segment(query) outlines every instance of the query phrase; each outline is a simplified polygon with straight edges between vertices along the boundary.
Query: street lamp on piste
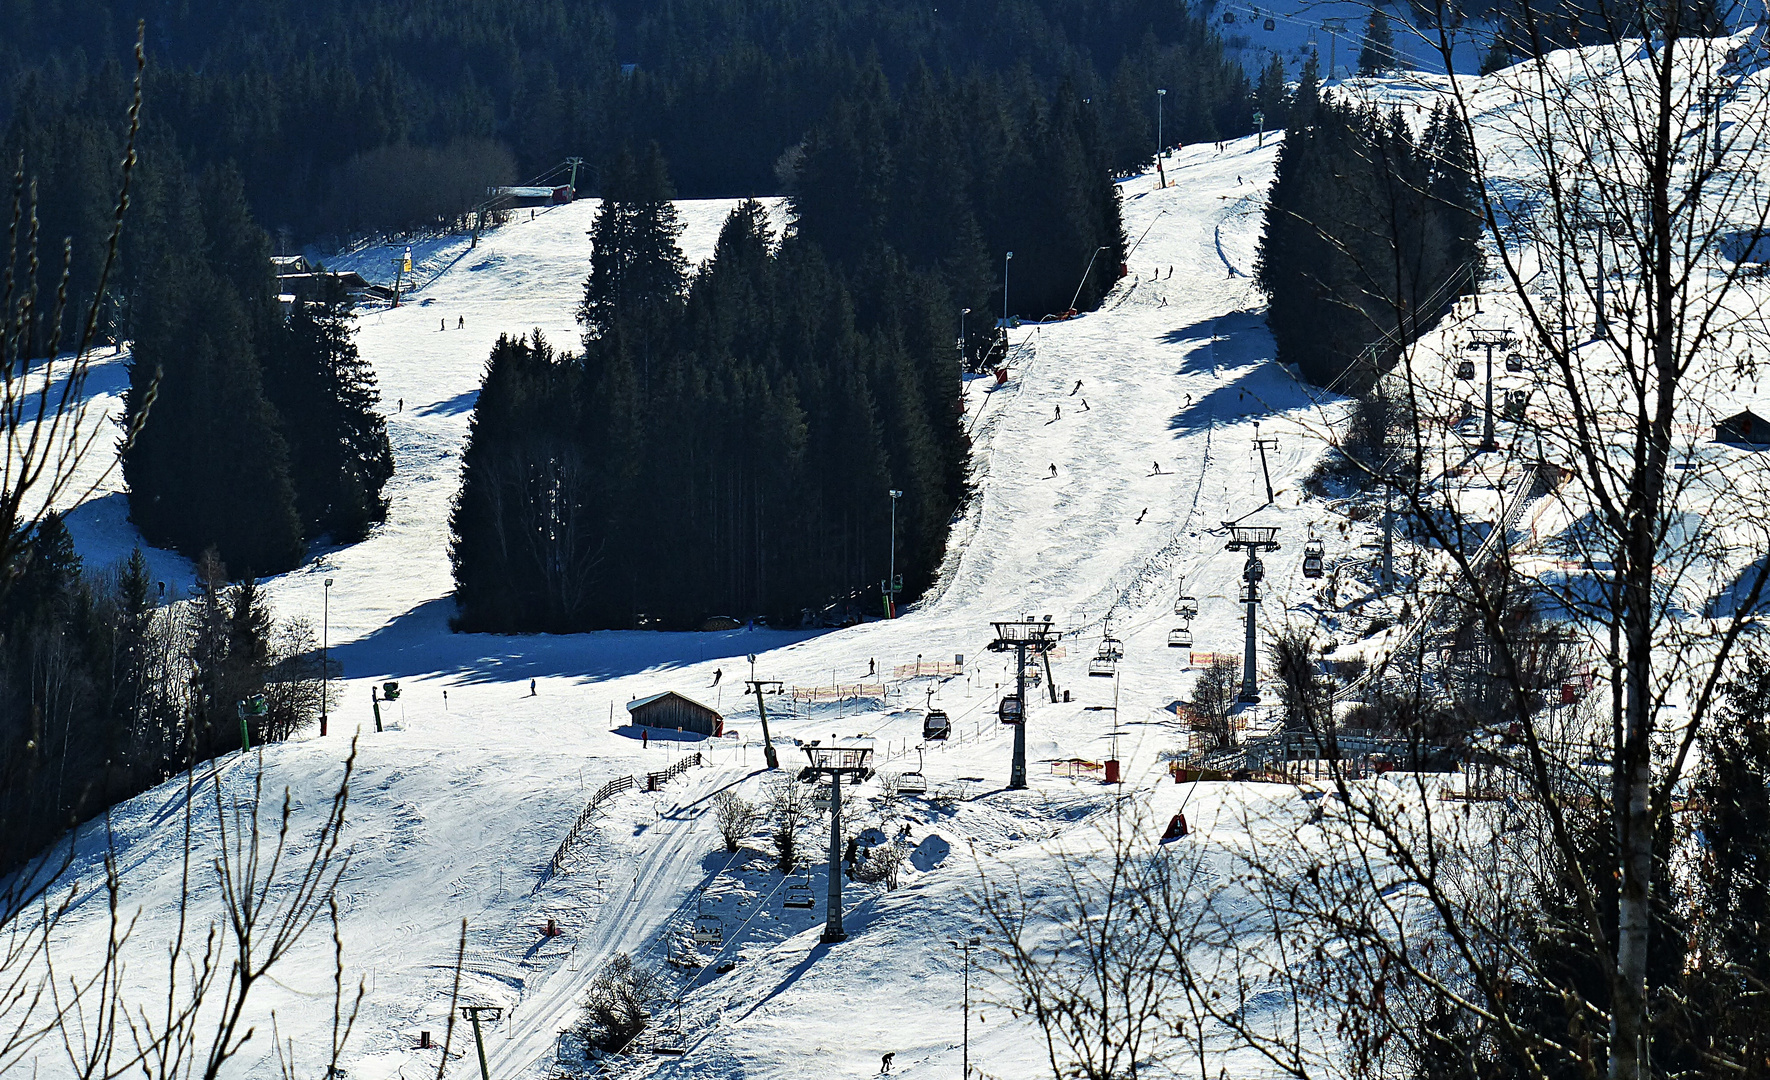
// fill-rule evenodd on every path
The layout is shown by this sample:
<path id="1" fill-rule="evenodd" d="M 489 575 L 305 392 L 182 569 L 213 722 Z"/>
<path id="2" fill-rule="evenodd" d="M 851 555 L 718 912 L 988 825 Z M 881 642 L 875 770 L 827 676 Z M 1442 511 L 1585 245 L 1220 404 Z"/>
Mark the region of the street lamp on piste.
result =
<path id="1" fill-rule="evenodd" d="M 322 649 L 322 705 L 320 735 L 325 737 L 328 727 L 329 677 L 329 591 L 335 581 L 329 577 L 323 581 Z"/>
<path id="2" fill-rule="evenodd" d="M 902 587 L 901 579 L 895 572 L 895 512 L 897 501 L 904 495 L 901 490 L 894 489 L 887 491 L 891 501 L 891 520 L 890 557 L 888 577 L 881 588 L 885 595 L 886 618 L 896 618 L 896 598 Z"/>
<path id="3" fill-rule="evenodd" d="M 873 751 L 873 741 L 861 739 L 839 740 L 833 737 L 828 745 L 814 740 L 803 747 L 810 761 L 800 775 L 801 780 L 814 780 L 823 774 L 831 777 L 831 826 L 828 861 L 828 908 L 825 929 L 821 937 L 823 943 L 838 943 L 846 940 L 841 917 L 841 833 L 841 777 L 846 774 L 861 782 L 873 775 L 870 762 Z"/>
<path id="4" fill-rule="evenodd" d="M 969 1074 L 968 1042 L 969 1036 L 969 972 L 972 950 L 981 946 L 981 937 L 975 935 L 961 940 L 947 940 L 949 946 L 961 951 L 963 958 L 963 993 L 964 1017 L 962 1043 L 962 1080 L 968 1080 Z"/>

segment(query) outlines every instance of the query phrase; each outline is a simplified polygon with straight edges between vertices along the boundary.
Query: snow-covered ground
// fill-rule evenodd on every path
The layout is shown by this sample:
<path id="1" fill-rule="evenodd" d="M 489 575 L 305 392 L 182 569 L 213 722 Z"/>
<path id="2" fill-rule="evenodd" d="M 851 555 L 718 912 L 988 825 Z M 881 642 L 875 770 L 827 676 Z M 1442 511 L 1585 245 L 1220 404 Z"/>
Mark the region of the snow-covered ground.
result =
<path id="1" fill-rule="evenodd" d="M 887 1051 L 903 1076 L 949 1075 L 959 1067 L 961 968 L 948 942 L 980 927 L 974 896 L 985 868 L 1010 868 L 1035 884 L 1098 846 L 1090 823 L 1122 797 L 1156 823 L 1185 805 L 1201 845 L 1233 846 L 1244 811 L 1301 799 L 1290 787 L 1168 783 L 1161 754 L 1185 744 L 1168 705 L 1187 694 L 1201 653 L 1241 651 L 1240 553 L 1225 551 L 1224 521 L 1277 526 L 1283 550 L 1266 556 L 1264 634 L 1290 619 L 1317 626 L 1351 649 L 1362 634 L 1300 569 L 1301 546 L 1315 525 L 1331 565 L 1347 569 L 1338 607 L 1376 552 L 1376 522 L 1341 519 L 1302 491 L 1342 405 L 1279 367 L 1250 275 L 1278 138 L 1177 152 L 1164 191 L 1146 176 L 1122 184 L 1130 271 L 1097 313 L 1015 332 L 1016 361 L 1004 386 L 975 378 L 964 389 L 977 495 L 955 525 L 939 584 L 901 619 L 832 632 L 610 633 L 511 637 L 451 634 L 447 519 L 463 440 L 486 356 L 499 333 L 543 332 L 560 347 L 576 347 L 575 308 L 587 270 L 592 201 L 549 210 L 486 234 L 475 249 L 459 238 L 414 249 L 419 291 L 404 307 L 364 315 L 358 342 L 379 376 L 397 461 L 389 520 L 360 545 L 324 551 L 267 585 L 279 613 L 323 622 L 344 682 L 330 730 L 215 765 L 230 799 L 242 797 L 260 760 L 269 789 L 293 791 L 299 823 L 316 823 L 354 736 L 358 754 L 346 840 L 354 855 L 340 895 L 346 963 L 370 988 L 345 1065 L 357 1080 L 417 1076 L 437 1068 L 438 1051 L 417 1049 L 419 1031 L 442 1032 L 461 922 L 468 926 L 462 999 L 508 1007 L 486 1047 L 497 1080 L 539 1075 L 599 966 L 619 950 L 660 962 L 698 911 L 720 918 L 733 967 L 679 985 L 686 1057 L 639 1060 L 630 1072 L 705 1077 L 873 1076 Z M 782 908 L 784 882 L 756 857 L 727 858 L 712 822 L 711 799 L 730 787 L 756 798 L 764 780 L 754 704 L 740 694 L 753 654 L 755 675 L 802 689 L 883 682 L 885 697 L 772 703 L 773 732 L 796 767 L 795 739 L 871 736 L 884 776 L 918 769 L 948 799 L 883 798 L 880 779 L 860 787 L 856 823 L 892 835 L 907 823 L 920 847 L 899 891 L 850 885 L 845 944 L 817 944 L 824 911 Z M 114 828 L 142 943 L 161 941 L 172 917 L 181 786 L 177 781 L 117 808 Z M 1014 673 L 986 648 L 994 620 L 1047 615 L 1070 635 L 1052 666 L 1060 703 L 1040 687 L 1029 704 L 1030 790 L 1006 791 L 1011 738 L 993 712 Z M 331 944 L 316 934 L 257 992 L 298 1046 L 325 1045 Z M 1006 993 L 986 959 L 975 979 L 971 1061 L 993 1077 L 1041 1072 L 1043 1048 L 1027 1021 L 994 1004 Z M 639 739 L 625 724 L 625 701 L 673 689 L 721 709 L 739 736 L 712 744 Z M 611 778 L 655 771 L 696 749 L 711 760 L 657 791 L 615 796 L 563 875 L 544 871 L 589 794 Z M 116 481 L 71 517 L 77 543 L 94 564 L 121 557 L 135 541 Z M 1422 346 L 1420 363 L 1443 384 L 1447 412 L 1468 389 L 1449 374 L 1474 318 L 1462 309 Z M 732 202 L 683 202 L 684 252 L 704 259 Z M 1442 78 L 1407 76 L 1360 90 L 1397 104 L 1428 100 Z M 102 941 L 103 905 L 87 904 L 63 930 L 73 950 Z M 1107 628 L 1125 643 L 1118 679 L 1089 677 L 1087 665 Z M 1199 603 L 1191 649 L 1167 645 L 1181 584 Z M 926 704 L 953 715 L 955 738 L 918 751 Z M 94 407 L 114 408 L 125 357 L 96 368 Z M 1122 760 L 1122 788 L 1050 763 Z M 374 247 L 333 262 L 382 278 L 394 252 Z M 391 678 L 404 689 L 374 730 L 370 687 Z M 182 559 L 153 552 L 154 569 L 176 593 L 191 577 Z M 1497 506 L 1505 473 L 1466 485 L 1466 503 Z M 271 1048 L 259 1040 L 232 1075 L 268 1073 Z M 916 668 L 963 656 L 963 674 L 918 677 Z M 1256 437 L 1265 439 L 1273 499 L 1268 504 Z M 1525 527 L 1566 528 L 1539 507 Z M 151 997 L 155 974 L 145 963 L 130 970 Z M 447 1075 L 475 1073 L 471 1050 Z"/>
<path id="2" fill-rule="evenodd" d="M 341 897 L 347 961 L 371 986 L 347 1066 L 365 1080 L 435 1067 L 435 1051 L 415 1050 L 421 1028 L 441 1034 L 460 920 L 469 924 L 464 998 L 513 1006 L 488 1047 L 496 1077 L 524 1076 L 542 1065 L 599 965 L 618 949 L 657 953 L 705 884 L 713 895 L 753 893 L 733 973 L 704 977 L 682 1006 L 696 1050 L 672 1068 L 693 1075 L 799 1076 L 809 1054 L 827 1075 L 871 1075 L 887 1050 L 907 1076 L 957 1067 L 957 962 L 943 941 L 977 924 L 968 896 L 980 859 L 1048 842 L 1113 797 L 1099 781 L 1053 774 L 1051 759 L 1113 757 L 1113 700 L 1129 792 L 1164 820 L 1191 790 L 1166 783 L 1158 753 L 1185 744 L 1165 706 L 1187 692 L 1192 650 L 1166 645 L 1181 577 L 1199 602 L 1194 649 L 1240 653 L 1239 554 L 1225 551 L 1221 522 L 1246 517 L 1279 527 L 1284 551 L 1267 557 L 1270 612 L 1310 610 L 1315 589 L 1300 576 L 1300 545 L 1313 518 L 1297 483 L 1323 450 L 1324 413 L 1306 388 L 1275 363 L 1250 274 L 1276 139 L 1176 154 L 1165 192 L 1143 177 L 1121 185 L 1129 236 L 1147 235 L 1104 309 L 1068 323 L 1026 328 L 1008 383 L 973 379 L 965 389 L 979 494 L 958 524 L 937 590 L 902 618 L 837 632 L 612 633 L 516 637 L 449 634 L 447 519 L 463 439 L 486 355 L 498 334 L 539 331 L 572 348 L 594 203 L 550 210 L 488 233 L 472 251 L 459 241 L 413 251 L 421 289 L 403 307 L 364 315 L 358 344 L 378 372 L 397 460 L 389 520 L 362 544 L 323 552 L 267 584 L 279 614 L 322 619 L 345 680 L 330 732 L 262 751 L 268 785 L 293 788 L 309 815 L 336 780 L 352 734 L 359 740 L 348 840 L 355 854 Z M 823 913 L 781 909 L 778 876 L 727 865 L 707 810 L 713 793 L 735 784 L 754 796 L 762 783 L 754 708 L 739 693 L 753 652 L 757 674 L 799 687 L 864 682 L 875 664 L 889 690 L 885 700 L 777 706 L 776 738 L 870 735 L 885 774 L 921 768 L 935 788 L 964 781 L 964 798 L 945 806 L 912 798 L 874 805 L 878 781 L 861 788 L 864 823 L 933 834 L 899 892 L 851 887 L 851 941 L 832 949 L 815 945 Z M 741 735 L 661 792 L 619 795 L 568 873 L 542 880 L 542 871 L 590 792 L 612 777 L 655 770 L 694 746 L 658 739 L 645 748 L 622 727 L 626 700 L 671 688 L 721 708 Z M 1032 699 L 1030 791 L 1005 792 L 1011 740 L 993 714 L 1009 666 L 986 649 L 993 619 L 1046 614 L 1075 635 L 1052 666 L 1069 703 Z M 173 838 L 175 785 L 119 807 L 116 824 L 147 941 L 168 912 L 175 867 L 151 857 Z M 327 943 L 316 937 L 262 994 L 298 1045 L 330 1024 L 310 1003 L 329 978 Z M 1037 1044 L 1003 1012 L 985 1007 L 973 1031 L 974 1060 L 993 1075 L 1025 1075 L 1038 1063 Z M 116 493 L 74 513 L 74 535 L 93 562 L 119 557 L 135 541 Z M 684 252 L 703 259 L 731 202 L 683 203 Z M 1126 644 L 1121 680 L 1089 678 L 1085 668 L 1107 623 Z M 928 693 L 957 723 L 954 741 L 916 754 Z M 898 665 L 951 660 L 965 657 L 963 677 L 896 678 Z M 374 731 L 369 688 L 389 678 L 404 688 Z M 1278 443 L 1267 455 L 1276 501 L 1267 508 L 1255 428 Z M 1208 835 L 1217 793 L 1205 786 L 1187 810 Z M 181 560 L 156 553 L 155 570 L 179 588 L 191 576 Z M 338 262 L 374 272 L 393 253 L 370 249 Z M 225 784 L 246 784 L 253 762 L 222 762 Z M 80 912 L 70 933 L 98 933 L 102 911 Z M 1368 538 L 1325 536 L 1335 557 Z M 266 1063 L 247 1053 L 237 1075 L 253 1075 Z M 565 933 L 549 940 L 537 930 L 551 917 Z"/>

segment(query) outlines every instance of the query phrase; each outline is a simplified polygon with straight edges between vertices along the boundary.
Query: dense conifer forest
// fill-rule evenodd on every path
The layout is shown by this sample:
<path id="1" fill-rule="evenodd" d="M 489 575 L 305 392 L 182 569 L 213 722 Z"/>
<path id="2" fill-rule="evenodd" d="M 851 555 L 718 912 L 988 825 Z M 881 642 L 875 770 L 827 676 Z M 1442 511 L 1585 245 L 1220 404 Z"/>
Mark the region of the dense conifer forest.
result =
<path id="1" fill-rule="evenodd" d="M 1323 101 L 1311 61 L 1287 105 L 1287 128 L 1265 215 L 1256 279 L 1270 300 L 1268 319 L 1282 361 L 1297 365 L 1307 379 L 1322 385 L 1335 384 L 1371 345 L 1370 363 L 1353 373 L 1347 389 L 1364 389 L 1395 357 L 1398 346 L 1424 329 L 1451 299 L 1470 290 L 1479 271 L 1479 222 L 1466 133 L 1440 109 L 1424 116 Z"/>
<path id="2" fill-rule="evenodd" d="M 1187 142 L 1247 131 L 1251 111 L 1242 74 L 1225 60 L 1207 26 L 1187 5 L 1153 0 L 960 0 L 935 8 L 905 0 L 733 0 L 488 3 L 483 0 L 363 4 L 193 0 L 171 5 L 130 0 L 8 0 L 0 9 L 0 124 L 13 128 L 9 149 L 46 127 L 71 122 L 99 141 L 116 134 L 117 62 L 127 58 L 138 19 L 145 19 L 150 63 L 147 120 L 165 128 L 194 169 L 228 163 L 240 173 L 254 217 L 267 229 L 299 237 L 410 225 L 410 203 L 467 177 L 467 186 L 535 177 L 572 155 L 600 167 L 626 142 L 658 141 L 683 197 L 757 195 L 779 190 L 781 160 L 839 99 L 857 96 L 881 73 L 896 93 L 922 68 L 959 75 L 1017 73 L 1048 93 L 1066 79 L 1096 112 L 1113 170 L 1128 170 L 1154 154 L 1154 87 L 1169 88 L 1164 135 Z M 32 167 L 65 183 L 79 182 L 85 158 L 35 154 Z M 401 184 L 411 197 L 390 206 L 364 197 L 371 188 Z M 433 206 L 433 219 L 467 208 Z"/>
<path id="3" fill-rule="evenodd" d="M 908 600 L 930 584 L 943 554 L 948 523 L 963 497 L 967 445 L 959 405 L 959 310 L 996 311 L 1003 300 L 996 252 L 1016 251 L 1008 310 L 1029 315 L 1096 306 L 1118 274 L 1125 243 L 1097 126 L 1067 86 L 1048 103 L 1028 82 L 938 79 L 921 71 L 898 103 L 879 76 L 809 132 L 790 178 L 794 226 L 787 234 L 752 200 L 731 214 L 709 263 L 690 272 L 677 249 L 668 168 L 656 144 L 618 155 L 608 170 L 580 320 L 586 327 L 580 356 L 563 355 L 537 335 L 499 342 L 476 410 L 453 527 L 461 627 L 499 630 L 694 625 L 712 614 L 762 615 L 795 624 L 844 601 L 876 613 L 892 555 L 892 489 L 903 493 L 896 512 L 897 565 Z M 966 356 L 986 360 L 1000 340 L 987 316 L 970 320 Z"/>

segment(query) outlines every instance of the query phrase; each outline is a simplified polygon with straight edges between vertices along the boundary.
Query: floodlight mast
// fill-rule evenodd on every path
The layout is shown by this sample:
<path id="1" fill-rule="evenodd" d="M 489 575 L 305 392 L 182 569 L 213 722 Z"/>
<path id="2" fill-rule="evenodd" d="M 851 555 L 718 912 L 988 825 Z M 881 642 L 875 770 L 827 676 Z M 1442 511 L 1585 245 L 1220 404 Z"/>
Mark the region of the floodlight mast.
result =
<path id="1" fill-rule="evenodd" d="M 810 762 L 801 777 L 829 775 L 832 781 L 831 798 L 831 829 L 828 861 L 828 894 L 826 927 L 820 939 L 825 943 L 840 943 L 848 938 L 842 927 L 841 820 L 841 776 L 847 772 L 862 781 L 872 774 L 870 763 L 872 745 L 870 741 L 851 741 L 844 744 L 833 741 L 827 748 L 816 740 L 803 747 Z"/>
<path id="2" fill-rule="evenodd" d="M 989 647 L 993 651 L 1014 651 L 1016 655 L 1016 692 L 1020 713 L 1015 727 L 1013 756 L 1009 790 L 1022 790 L 1027 788 L 1025 667 L 1029 651 L 1041 655 L 1047 652 L 1061 635 L 1051 624 L 1051 616 L 1044 616 L 1042 620 L 1024 618 L 1019 621 L 995 621 L 996 638 Z"/>
<path id="3" fill-rule="evenodd" d="M 1260 600 L 1259 583 L 1264 578 L 1264 567 L 1257 554 L 1281 550 L 1276 540 L 1277 526 L 1245 526 L 1224 522 L 1224 527 L 1232 534 L 1226 550 L 1244 550 L 1248 553 L 1243 575 L 1245 587 L 1241 602 L 1246 606 L 1245 642 L 1242 680 L 1238 701 L 1244 703 L 1258 703 L 1256 620 Z"/>

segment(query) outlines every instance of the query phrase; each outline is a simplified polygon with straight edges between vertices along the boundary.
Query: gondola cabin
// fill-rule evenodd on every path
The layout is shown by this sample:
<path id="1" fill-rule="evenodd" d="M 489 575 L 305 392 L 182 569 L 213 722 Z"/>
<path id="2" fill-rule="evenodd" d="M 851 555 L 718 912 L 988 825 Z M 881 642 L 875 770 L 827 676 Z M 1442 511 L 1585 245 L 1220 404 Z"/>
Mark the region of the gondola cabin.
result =
<path id="1" fill-rule="evenodd" d="M 925 715 L 923 726 L 923 737 L 924 741 L 937 740 L 945 740 L 949 738 L 952 727 L 950 719 L 947 713 L 941 710 L 932 710 Z"/>
<path id="2" fill-rule="evenodd" d="M 1475 377 L 1475 366 L 1472 360 L 1466 359 L 1459 361 L 1456 370 L 1456 378 L 1466 380 L 1473 380 Z"/>
<path id="3" fill-rule="evenodd" d="M 1320 540 L 1311 540 L 1305 543 L 1303 559 L 1303 573 L 1306 578 L 1320 578 L 1324 576 L 1324 546 Z"/>
<path id="4" fill-rule="evenodd" d="M 1519 373 L 1526 370 L 1526 366 L 1524 358 L 1522 354 L 1517 352 L 1512 352 L 1506 355 L 1506 370 L 1511 373 Z"/>
<path id="5" fill-rule="evenodd" d="M 1271 18 L 1266 18 L 1263 25 L 1266 31 L 1274 31 L 1276 28 L 1275 20 Z"/>
<path id="6" fill-rule="evenodd" d="M 1017 724 L 1022 722 L 1024 713 L 1021 699 L 1013 694 L 1003 698 L 999 704 L 998 709 L 999 721 L 1004 724 Z"/>

